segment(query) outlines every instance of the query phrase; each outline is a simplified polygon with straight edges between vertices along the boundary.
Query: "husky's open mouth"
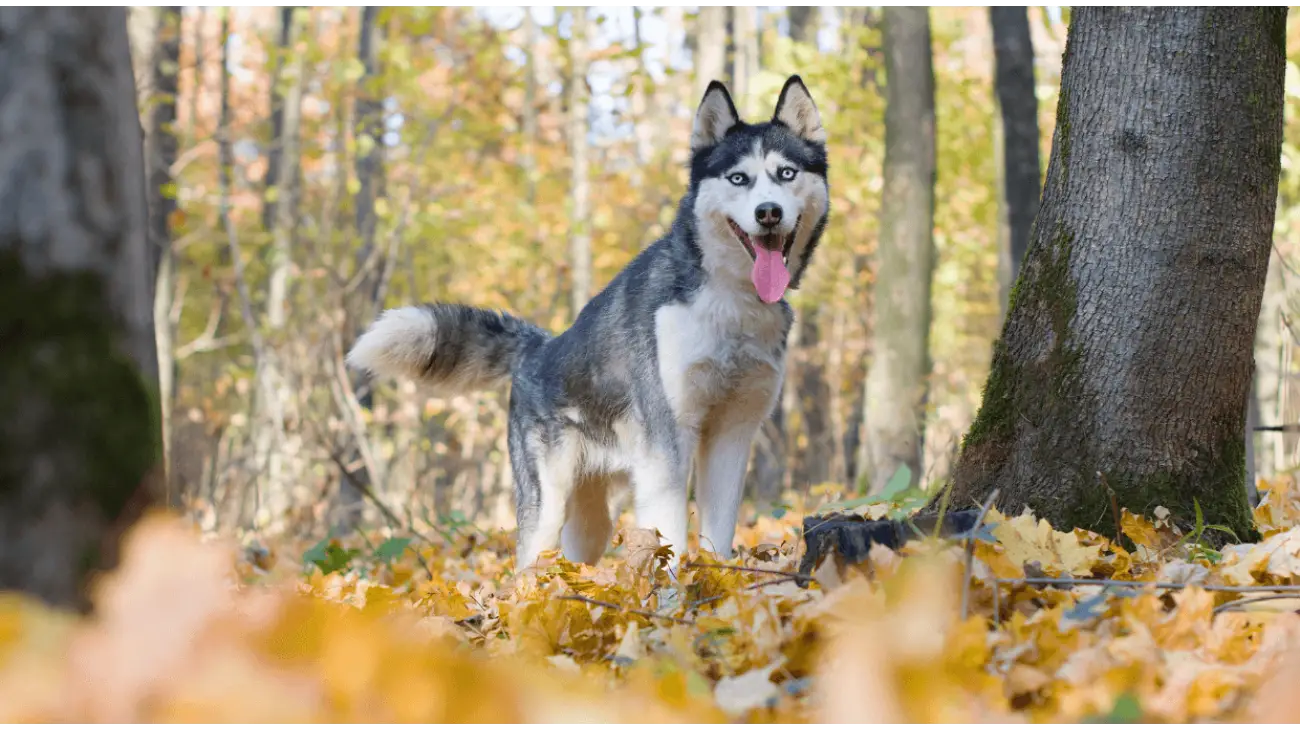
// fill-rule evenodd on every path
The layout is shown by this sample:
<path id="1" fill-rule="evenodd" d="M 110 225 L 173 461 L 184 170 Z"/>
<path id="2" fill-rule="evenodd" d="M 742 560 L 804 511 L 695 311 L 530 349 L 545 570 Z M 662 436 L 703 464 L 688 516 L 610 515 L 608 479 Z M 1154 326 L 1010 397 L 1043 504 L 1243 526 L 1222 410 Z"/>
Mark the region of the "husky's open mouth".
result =
<path id="1" fill-rule="evenodd" d="M 788 256 L 793 245 L 798 226 L 798 219 L 788 235 L 782 240 L 780 234 L 775 232 L 761 237 L 763 248 L 770 250 L 780 250 L 783 264 L 788 264 Z M 728 217 L 727 221 L 733 233 L 753 260 L 757 257 L 756 247 L 753 238 L 748 234 L 733 220 Z"/>
<path id="2" fill-rule="evenodd" d="M 798 220 L 787 237 L 775 232 L 761 237 L 757 242 L 733 220 L 727 218 L 732 231 L 754 262 L 751 278 L 762 302 L 771 304 L 781 299 L 790 282 L 791 277 L 787 267 L 789 254 L 798 228 Z"/>

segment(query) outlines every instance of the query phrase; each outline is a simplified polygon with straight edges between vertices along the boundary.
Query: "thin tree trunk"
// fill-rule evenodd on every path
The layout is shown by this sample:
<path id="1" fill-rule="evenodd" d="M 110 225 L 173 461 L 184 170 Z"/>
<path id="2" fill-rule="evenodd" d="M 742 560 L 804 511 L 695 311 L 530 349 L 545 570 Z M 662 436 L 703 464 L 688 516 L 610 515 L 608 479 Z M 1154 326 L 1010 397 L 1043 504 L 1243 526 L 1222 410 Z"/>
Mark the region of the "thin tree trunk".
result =
<path id="1" fill-rule="evenodd" d="M 154 499 L 161 463 L 153 295 L 141 131 L 136 105 L 125 9 L 110 7 L 75 8 L 0 7 L 0 186 L 0 198 L 10 215 L 0 215 L 0 404 L 0 590 L 20 590 L 57 605 L 85 610 L 88 570 L 115 564 L 117 536 Z"/>
<path id="2" fill-rule="evenodd" d="M 294 202 L 298 190 L 299 150 L 304 73 L 303 57 L 295 48 L 301 26 L 294 8 L 287 8 L 282 13 L 283 37 L 287 36 L 288 44 L 283 50 L 287 54 L 280 83 L 287 89 L 282 101 L 280 132 L 274 143 L 279 153 L 273 200 L 271 271 L 267 296 L 267 324 L 273 332 L 287 325 L 287 298 L 290 270 L 292 266 L 292 244 L 294 235 L 296 206 Z"/>
<path id="3" fill-rule="evenodd" d="M 816 47 L 820 21 L 820 6 L 787 6 L 787 15 L 789 22 L 789 30 L 790 38 L 796 42 L 810 44 Z"/>
<path id="4" fill-rule="evenodd" d="M 522 157 L 522 168 L 526 177 L 527 200 L 534 225 L 529 226 L 535 231 L 538 174 L 536 152 L 538 140 L 537 112 L 538 64 L 537 54 L 540 37 L 537 24 L 530 8 L 525 8 L 524 17 L 524 32 L 527 61 L 525 72 L 525 88 L 523 118 L 524 151 Z"/>
<path id="5" fill-rule="evenodd" d="M 570 70 L 568 101 L 568 132 L 571 162 L 570 199 L 570 228 L 571 298 L 572 316 L 576 317 L 591 296 L 592 274 L 589 198 L 588 119 L 589 110 L 587 82 L 587 8 L 575 6 L 572 10 L 572 36 L 569 44 Z"/>
<path id="6" fill-rule="evenodd" d="M 172 416 L 175 387 L 174 333 L 170 318 L 175 287 L 175 257 L 172 247 L 171 217 L 177 206 L 170 172 L 178 151 L 176 133 L 181 14 L 181 7 L 137 7 L 130 8 L 129 25 L 136 78 L 137 101 L 142 117 L 144 137 L 144 160 L 146 172 L 146 196 L 152 268 L 155 272 L 154 322 L 159 370 L 159 391 L 167 503 L 178 508 L 181 502 L 172 472 Z"/>
<path id="7" fill-rule="evenodd" d="M 758 72 L 758 31 L 757 10 L 756 6 L 732 6 L 733 79 L 732 95 L 742 116 L 746 115 L 750 108 L 753 82 Z"/>
<path id="8" fill-rule="evenodd" d="M 655 85 L 654 102 L 656 120 L 651 133 L 652 149 L 670 150 L 669 159 L 673 165 L 684 165 L 688 154 L 687 146 L 673 143 L 675 130 L 673 120 L 681 116 L 680 110 L 693 109 L 699 98 L 689 98 L 695 91 L 691 84 L 670 82 Z M 685 12 L 681 6 L 662 7 L 661 13 L 663 19 L 667 70 L 672 71 L 671 63 L 677 49 L 674 45 L 680 38 L 684 45 L 690 40 L 685 21 Z"/>
<path id="9" fill-rule="evenodd" d="M 726 47 L 727 43 L 726 26 L 727 7 L 723 6 L 708 6 L 698 8 L 695 57 L 696 83 L 696 100 L 702 98 L 710 81 L 723 79 L 725 72 Z"/>
<path id="10" fill-rule="evenodd" d="M 290 7 L 282 10 L 282 40 L 288 40 L 282 51 L 285 55 L 279 82 L 284 89 L 280 112 L 280 132 L 274 143 L 278 153 L 278 167 L 273 188 L 267 188 L 272 214 L 270 268 L 266 299 L 265 324 L 270 337 L 261 370 L 262 381 L 259 390 L 262 398 L 257 421 L 256 454 L 259 468 L 265 468 L 258 519 L 264 522 L 277 521 L 291 508 L 292 498 L 285 468 L 285 448 L 287 437 L 285 417 L 292 397 L 283 345 L 279 340 L 288 323 L 288 295 L 293 259 L 293 244 L 296 232 L 301 114 L 305 69 L 304 59 L 296 47 L 302 28 L 299 8 Z"/>
<path id="11" fill-rule="evenodd" d="M 643 40 L 643 13 L 640 8 L 633 6 L 633 19 L 634 41 L 637 55 L 629 60 L 629 76 L 632 87 L 631 96 L 631 119 L 634 126 L 635 145 L 637 165 L 633 174 L 640 176 L 652 158 L 654 149 L 653 129 L 654 125 L 650 123 L 649 97 L 646 91 L 648 76 L 645 71 Z"/>
<path id="12" fill-rule="evenodd" d="M 1013 284 L 1019 273 L 1039 205 L 1040 178 L 1038 110 L 1034 74 L 1034 55 L 1026 7 L 1006 7 L 996 6 L 989 9 L 994 41 L 995 61 L 995 88 L 1002 119 L 1003 185 L 1005 209 L 1009 238 L 1009 271 L 1002 281 Z M 1010 295 L 1010 284 L 1003 286 L 1002 298 L 1004 305 Z"/>
<path id="13" fill-rule="evenodd" d="M 281 143 L 283 135 L 285 98 L 284 87 L 285 65 L 291 53 L 294 6 L 280 8 L 280 24 L 275 63 L 270 80 L 270 112 L 271 132 L 263 190 L 262 226 L 264 230 L 272 231 L 276 220 L 276 190 L 280 180 L 282 148 Z"/>
<path id="14" fill-rule="evenodd" d="M 243 270 L 242 258 L 231 213 L 231 200 L 234 159 L 230 130 L 231 105 L 229 63 L 230 9 L 223 7 L 219 9 L 220 19 L 219 41 L 221 49 L 219 72 L 219 112 L 216 135 L 218 146 L 218 210 L 219 222 L 227 238 L 228 255 L 233 271 L 243 322 L 248 331 L 254 356 L 255 374 L 254 379 L 258 386 L 254 407 L 271 411 L 271 420 L 278 423 L 283 421 L 275 399 L 265 390 L 267 379 L 264 373 L 267 366 L 267 357 L 260 330 L 252 308 L 251 295 Z M 237 496 L 240 506 L 236 516 L 241 520 L 244 515 L 243 504 L 246 500 L 247 489 Z"/>
<path id="15" fill-rule="evenodd" d="M 997 485 L 1001 510 L 1015 514 L 1028 506 L 1059 529 L 1083 528 L 1114 533 L 1113 505 L 1144 513 L 1164 505 L 1183 528 L 1194 525 L 1194 501 L 1209 524 L 1225 525 L 1246 541 L 1257 535 L 1246 504 L 1243 434 L 1251 382 L 1252 345 L 1267 271 L 1280 166 L 1286 10 L 1281 8 L 1075 8 L 1067 42 L 1052 153 L 1038 223 L 993 361 L 982 407 L 964 442 L 952 494 L 953 506 L 976 505 Z"/>
<path id="16" fill-rule="evenodd" d="M 376 19 L 382 8 L 363 6 L 360 10 L 358 57 L 364 71 L 359 80 L 354 121 L 357 150 L 355 165 L 358 187 L 354 200 L 355 224 L 361 244 L 356 260 L 358 267 L 368 267 L 349 310 L 349 338 L 355 337 L 359 326 L 373 317 L 380 306 L 381 284 L 386 263 L 377 260 L 375 203 L 383 184 L 383 111 L 378 81 L 380 75 L 377 53 L 382 31 Z M 348 532 L 359 524 L 364 506 L 363 495 L 356 483 L 368 487 L 380 480 L 364 466 L 351 474 L 340 474 L 340 517 L 335 527 Z M 360 407 L 368 411 L 373 407 L 373 388 L 370 378 L 364 373 L 351 373 L 351 385 Z M 352 463 L 360 457 L 360 446 L 354 442 L 344 463 Z"/>
<path id="17" fill-rule="evenodd" d="M 800 413 L 801 426 L 806 439 L 806 447 L 797 462 L 800 466 L 798 474 L 799 483 L 810 486 L 831 480 L 836 449 L 834 445 L 835 434 L 828 410 L 832 407 L 831 389 L 827 382 L 825 369 L 819 360 L 827 345 L 834 347 L 834 343 L 826 343 L 820 334 L 825 313 L 819 308 L 810 308 L 803 313 L 799 344 L 802 357 L 797 369 L 796 406 Z"/>
<path id="18" fill-rule="evenodd" d="M 873 298 L 873 355 L 866 382 L 863 432 L 868 462 L 859 469 L 859 479 L 866 476 L 871 492 L 880 490 L 900 466 L 909 467 L 914 484 L 922 473 L 925 414 L 931 365 L 928 345 L 931 316 L 930 290 L 935 257 L 932 233 L 936 166 L 934 88 L 928 8 L 887 7 L 884 11 L 884 43 L 886 71 L 885 152 L 878 261 Z"/>
<path id="19" fill-rule="evenodd" d="M 1276 247 L 1271 246 L 1268 270 L 1254 344 L 1254 396 L 1258 402 L 1259 425 L 1276 425 L 1287 423 L 1282 406 L 1284 342 L 1284 326 L 1281 319 L 1287 307 L 1287 295 L 1283 261 Z M 1287 469 L 1284 433 L 1264 432 L 1256 436 L 1252 433 L 1251 438 L 1256 439 L 1259 447 L 1256 457 L 1257 471 L 1267 476 Z"/>

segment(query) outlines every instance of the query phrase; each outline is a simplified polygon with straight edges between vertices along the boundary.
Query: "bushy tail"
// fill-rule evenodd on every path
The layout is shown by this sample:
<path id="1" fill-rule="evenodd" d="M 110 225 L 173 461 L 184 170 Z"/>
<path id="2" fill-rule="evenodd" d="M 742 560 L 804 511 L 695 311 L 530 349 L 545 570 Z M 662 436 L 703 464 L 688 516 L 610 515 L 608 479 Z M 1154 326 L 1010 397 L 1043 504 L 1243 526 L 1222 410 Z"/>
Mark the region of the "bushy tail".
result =
<path id="1" fill-rule="evenodd" d="M 438 303 L 392 309 L 383 312 L 351 349 L 346 358 L 348 366 L 383 376 L 410 378 L 447 394 L 462 393 L 500 387 L 509 383 L 512 372 L 526 352 L 546 341 L 550 334 L 532 324 L 507 314 L 457 304 Z"/>

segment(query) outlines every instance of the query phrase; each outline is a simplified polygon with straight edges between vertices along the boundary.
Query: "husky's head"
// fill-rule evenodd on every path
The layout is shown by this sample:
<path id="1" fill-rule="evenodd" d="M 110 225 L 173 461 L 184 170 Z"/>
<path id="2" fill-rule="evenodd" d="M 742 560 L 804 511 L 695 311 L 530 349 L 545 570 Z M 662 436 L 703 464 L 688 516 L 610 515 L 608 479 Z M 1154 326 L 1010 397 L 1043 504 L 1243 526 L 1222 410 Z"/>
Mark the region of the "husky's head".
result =
<path id="1" fill-rule="evenodd" d="M 770 121 L 750 125 L 741 120 L 725 86 L 716 80 L 710 84 L 697 111 L 692 132 L 691 187 L 700 248 L 708 274 L 742 284 L 748 278 L 762 301 L 770 305 L 782 299 L 787 288 L 796 288 L 823 230 L 829 210 L 826 137 L 818 109 L 799 76 L 792 76 L 785 83 Z"/>

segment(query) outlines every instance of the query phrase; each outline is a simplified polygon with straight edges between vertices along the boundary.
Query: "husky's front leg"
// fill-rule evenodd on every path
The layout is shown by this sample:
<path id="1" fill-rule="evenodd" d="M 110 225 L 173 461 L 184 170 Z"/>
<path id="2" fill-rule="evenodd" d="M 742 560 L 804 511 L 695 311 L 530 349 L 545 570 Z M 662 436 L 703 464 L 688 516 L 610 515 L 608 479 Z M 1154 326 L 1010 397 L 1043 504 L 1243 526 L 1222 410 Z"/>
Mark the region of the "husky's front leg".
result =
<path id="1" fill-rule="evenodd" d="M 782 368 L 777 367 L 767 372 L 754 372 L 749 380 L 739 384 L 727 400 L 709 413 L 701 430 L 697 460 L 696 496 L 701 522 L 701 548 L 709 550 L 726 560 L 732 556 L 734 537 L 752 443 L 760 427 L 775 407 L 784 373 Z"/>
<path id="2" fill-rule="evenodd" d="M 695 439 L 680 438 L 677 445 L 657 445 L 637 459 L 632 469 L 636 521 L 639 528 L 657 529 L 664 540 L 674 551 L 669 570 L 674 573 L 687 548 L 687 484 Z"/>
<path id="3" fill-rule="evenodd" d="M 696 476 L 696 496 L 701 522 L 701 549 L 709 550 L 724 559 L 732 557 L 733 542 L 751 446 L 761 422 L 747 419 L 740 421 L 723 421 L 706 430 L 701 437 Z"/>

